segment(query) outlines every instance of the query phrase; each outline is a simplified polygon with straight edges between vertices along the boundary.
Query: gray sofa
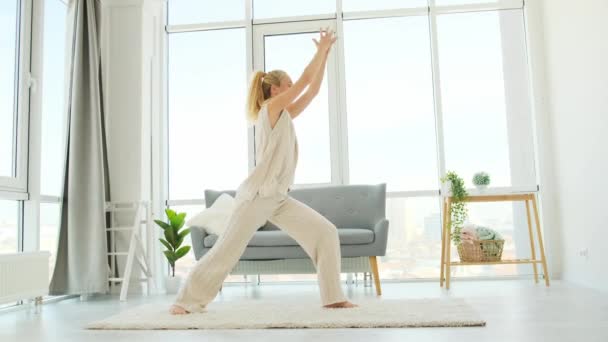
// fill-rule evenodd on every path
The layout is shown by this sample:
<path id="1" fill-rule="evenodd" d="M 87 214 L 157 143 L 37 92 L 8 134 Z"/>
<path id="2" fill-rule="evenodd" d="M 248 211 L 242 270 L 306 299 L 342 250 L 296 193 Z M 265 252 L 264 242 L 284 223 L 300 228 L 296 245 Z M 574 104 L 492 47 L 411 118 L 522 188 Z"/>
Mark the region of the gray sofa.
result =
<path id="1" fill-rule="evenodd" d="M 306 204 L 324 216 L 338 228 L 342 260 L 341 272 L 372 272 L 377 294 L 381 296 L 381 290 L 376 257 L 385 255 L 387 244 L 389 222 L 385 217 L 386 191 L 386 183 L 371 185 L 337 185 L 309 188 L 293 189 L 288 192 L 290 196 Z M 278 227 L 268 221 L 254 233 L 254 234 L 241 258 L 230 274 L 282 274 L 315 273 L 315 268 L 307 254 L 296 242 Z M 194 254 L 197 260 L 212 248 L 218 236 L 212 234 L 207 234 L 204 229 L 190 229 Z M 206 208 L 210 207 L 223 192 L 235 197 L 236 190 L 227 190 L 219 191 L 207 189 L 205 193 Z"/>

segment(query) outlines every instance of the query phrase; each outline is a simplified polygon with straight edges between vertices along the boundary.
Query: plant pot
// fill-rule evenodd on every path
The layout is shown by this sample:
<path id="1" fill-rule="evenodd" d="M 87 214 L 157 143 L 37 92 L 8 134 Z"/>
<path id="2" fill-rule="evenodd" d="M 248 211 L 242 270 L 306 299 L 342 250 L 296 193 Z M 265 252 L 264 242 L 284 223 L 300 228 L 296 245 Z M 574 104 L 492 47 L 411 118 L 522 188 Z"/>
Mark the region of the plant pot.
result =
<path id="1" fill-rule="evenodd" d="M 165 276 L 165 285 L 166 293 L 169 294 L 177 294 L 177 293 L 180 288 L 182 282 L 182 278 L 179 276 Z"/>
<path id="2" fill-rule="evenodd" d="M 480 191 L 482 191 L 486 189 L 487 188 L 487 184 L 475 184 L 476 188 Z"/>

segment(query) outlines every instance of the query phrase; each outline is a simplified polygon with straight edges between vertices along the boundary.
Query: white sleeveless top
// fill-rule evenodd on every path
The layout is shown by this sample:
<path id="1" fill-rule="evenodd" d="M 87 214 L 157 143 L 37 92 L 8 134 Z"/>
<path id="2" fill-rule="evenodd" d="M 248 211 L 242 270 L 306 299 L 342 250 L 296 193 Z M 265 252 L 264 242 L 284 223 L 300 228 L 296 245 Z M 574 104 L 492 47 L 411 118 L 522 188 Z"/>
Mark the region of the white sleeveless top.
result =
<path id="1" fill-rule="evenodd" d="M 273 129 L 271 126 L 266 103 L 261 108 L 255 123 L 256 165 L 245 180 L 238 186 L 237 195 L 249 200 L 257 194 L 261 197 L 266 197 L 278 194 L 286 195 L 294 181 L 295 171 L 298 159 L 298 142 L 291 116 L 287 110 L 283 110 Z"/>

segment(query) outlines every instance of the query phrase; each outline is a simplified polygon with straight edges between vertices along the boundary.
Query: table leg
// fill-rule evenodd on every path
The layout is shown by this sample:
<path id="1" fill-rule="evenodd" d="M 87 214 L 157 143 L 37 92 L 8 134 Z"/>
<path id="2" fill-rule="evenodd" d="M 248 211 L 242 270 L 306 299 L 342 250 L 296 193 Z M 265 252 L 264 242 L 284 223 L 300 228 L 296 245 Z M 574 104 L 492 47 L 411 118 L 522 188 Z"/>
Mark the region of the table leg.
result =
<path id="1" fill-rule="evenodd" d="M 451 200 L 452 199 L 448 198 L 447 205 L 447 212 L 446 219 L 447 217 L 446 231 L 447 229 L 446 236 L 446 259 L 446 289 L 450 289 L 450 282 L 451 260 L 451 250 L 450 252 L 451 244 Z"/>
<path id="2" fill-rule="evenodd" d="M 532 260 L 536 260 L 536 255 L 534 241 L 532 225 L 531 220 L 531 216 L 529 206 L 529 200 L 525 200 L 527 219 L 529 234 L 531 253 Z M 538 273 L 537 264 L 533 262 L 533 266 L 535 283 L 538 283 Z"/>
<path id="3" fill-rule="evenodd" d="M 550 285 L 549 280 L 549 276 L 547 268 L 546 260 L 543 241 L 541 231 L 539 220 L 539 216 L 536 201 L 536 197 L 537 196 L 533 195 L 532 202 L 533 207 L 535 216 L 535 222 L 537 230 L 537 234 L 539 242 L 540 251 L 542 262 L 543 270 L 545 278 L 545 282 L 547 287 Z"/>
<path id="4" fill-rule="evenodd" d="M 447 210 L 447 203 L 445 198 L 442 199 L 443 209 L 443 215 L 441 231 L 441 262 L 440 267 L 441 265 L 440 278 L 440 287 L 443 287 L 443 285 L 445 278 L 445 248 L 446 230 L 446 226 L 447 218 L 446 220 Z"/>

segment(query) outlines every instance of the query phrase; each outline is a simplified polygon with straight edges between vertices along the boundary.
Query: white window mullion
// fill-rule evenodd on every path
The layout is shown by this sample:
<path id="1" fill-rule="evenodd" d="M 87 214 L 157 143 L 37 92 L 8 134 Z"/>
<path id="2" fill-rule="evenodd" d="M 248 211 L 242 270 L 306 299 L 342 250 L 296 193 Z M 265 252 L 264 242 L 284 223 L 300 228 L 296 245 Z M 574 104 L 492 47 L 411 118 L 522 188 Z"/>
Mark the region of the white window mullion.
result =
<path id="1" fill-rule="evenodd" d="M 156 217 L 162 217 L 165 207 L 165 203 L 169 197 L 169 158 L 168 154 L 169 146 L 168 108 L 169 98 L 168 80 L 169 58 L 169 44 L 168 33 L 166 29 L 160 40 L 162 54 L 159 54 L 161 60 L 159 63 L 160 73 L 162 80 L 162 91 L 163 96 L 159 105 L 158 115 L 153 122 L 154 132 L 158 133 L 153 140 L 157 140 L 153 149 L 153 165 L 159 167 L 159 170 L 153 178 L 155 180 L 154 184 L 158 186 L 153 197 L 158 200 L 154 202 L 152 211 Z M 168 3 L 163 1 L 162 16 L 165 26 L 168 22 Z"/>
<path id="2" fill-rule="evenodd" d="M 168 91 L 169 43 L 167 27 L 168 19 L 168 3 L 164 0 L 161 6 L 159 20 L 160 27 L 153 38 L 158 44 L 153 46 L 157 49 L 155 53 L 158 59 L 154 64 L 154 72 L 161 76 L 157 79 L 162 83 L 154 90 L 159 92 L 159 98 L 152 111 L 153 115 L 151 124 L 152 128 L 152 165 L 154 169 L 152 173 L 152 203 L 150 217 L 163 220 L 167 202 L 169 197 L 169 158 L 168 153 L 169 147 L 168 104 L 169 100 Z M 154 273 L 158 274 L 155 278 L 155 285 L 159 289 L 162 285 L 160 277 L 168 274 L 170 268 L 167 259 L 159 257 L 161 249 L 157 239 L 154 239 L 154 244 L 149 243 L 148 248 L 157 256 L 151 259 L 151 267 Z M 156 229 L 151 238 L 158 238 L 160 233 Z"/>
<path id="3" fill-rule="evenodd" d="M 16 175 L 18 190 L 27 192 L 28 142 L 28 129 L 29 113 L 30 91 L 30 84 L 36 84 L 31 82 L 29 77 L 30 67 L 30 56 L 32 17 L 32 0 L 21 1 L 21 10 L 19 30 L 20 31 L 19 38 L 20 42 L 19 47 L 19 91 L 17 111 L 17 154 Z"/>
<path id="4" fill-rule="evenodd" d="M 11 191 L 0 190 L 0 200 L 24 200 L 24 201 L 29 199 L 29 197 L 28 193 Z"/>
<path id="5" fill-rule="evenodd" d="M 245 83 L 249 84 L 254 69 L 253 42 L 253 26 L 252 22 L 253 8 L 253 0 L 245 0 L 245 18 L 246 24 L 245 28 L 246 34 L 246 67 L 247 69 Z M 248 167 L 249 173 L 255 166 L 255 130 L 253 125 L 248 125 L 247 129 L 248 139 Z"/>
<path id="6" fill-rule="evenodd" d="M 326 69 L 327 69 L 328 95 L 328 99 L 330 142 L 331 184 L 342 184 L 343 178 L 341 156 L 340 158 L 342 140 L 340 124 L 341 108 L 339 101 L 340 87 L 340 75 L 338 69 L 340 62 L 338 50 L 334 48 L 328 57 Z"/>
<path id="7" fill-rule="evenodd" d="M 242 28 L 248 25 L 248 21 L 228 21 L 224 22 L 218 22 L 194 24 L 168 25 L 166 28 L 167 33 L 172 33 L 191 32 L 195 31 L 216 30 L 225 29 Z"/>
<path id="8" fill-rule="evenodd" d="M 28 70 L 29 78 L 33 80 L 30 84 L 29 128 L 30 140 L 23 146 L 29 146 L 29 167 L 27 167 L 29 200 L 23 203 L 23 229 L 24 233 L 23 246 L 23 251 L 38 251 L 40 239 L 40 198 L 41 170 L 42 108 L 43 58 L 44 13 L 46 0 L 36 2 L 33 7 L 31 13 L 31 45 L 31 49 L 30 54 L 31 58 Z"/>
<path id="9" fill-rule="evenodd" d="M 335 20 L 336 16 L 336 13 L 327 13 L 329 14 L 309 15 L 300 16 L 280 17 L 260 19 L 254 19 L 253 22 L 254 25 L 275 24 L 284 23 L 288 23 L 310 21 Z"/>
<path id="10" fill-rule="evenodd" d="M 381 18 L 389 18 L 396 17 L 413 16 L 428 15 L 428 7 L 426 6 L 424 7 L 407 8 L 399 9 L 380 10 L 358 11 L 354 11 L 344 12 L 342 18 L 344 20 L 376 19 Z"/>
<path id="11" fill-rule="evenodd" d="M 435 3 L 435 0 L 429 0 L 429 11 L 428 15 L 430 40 L 432 74 L 433 79 L 434 107 L 435 111 L 436 131 L 437 164 L 438 178 L 443 177 L 446 173 L 444 141 L 443 116 L 442 109 L 441 82 L 439 63 L 437 27 L 437 15 L 432 9 Z M 439 194 L 447 194 L 448 189 L 447 185 L 440 182 L 439 185 L 440 189 Z M 440 213 L 440 217 L 445 220 L 444 206 L 438 202 Z"/>
<path id="12" fill-rule="evenodd" d="M 337 66 L 336 70 L 337 76 L 337 114 L 338 118 L 337 122 L 338 138 L 338 146 L 340 178 L 338 184 L 350 184 L 349 169 L 349 162 L 347 122 L 346 92 L 345 71 L 344 31 L 342 15 L 338 15 L 336 21 L 336 33 L 338 38 L 336 42 L 335 53 L 337 61 Z M 342 13 L 343 4 L 343 0 L 337 0 L 336 9 L 338 13 Z"/>

